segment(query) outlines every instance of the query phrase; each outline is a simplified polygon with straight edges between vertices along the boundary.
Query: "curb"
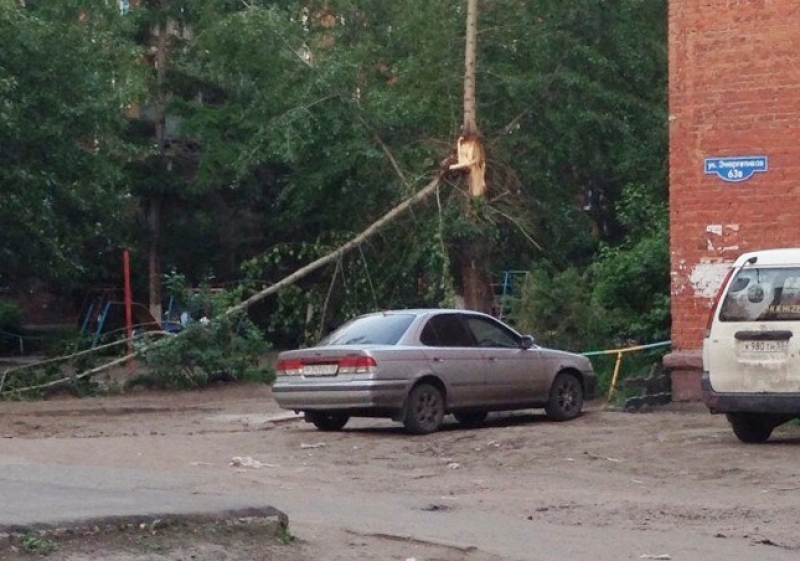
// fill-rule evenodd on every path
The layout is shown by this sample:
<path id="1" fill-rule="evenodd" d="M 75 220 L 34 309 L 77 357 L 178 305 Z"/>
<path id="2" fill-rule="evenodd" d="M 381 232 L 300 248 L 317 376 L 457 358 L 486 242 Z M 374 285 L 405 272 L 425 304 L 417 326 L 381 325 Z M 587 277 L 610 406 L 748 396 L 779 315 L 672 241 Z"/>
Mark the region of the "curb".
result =
<path id="1" fill-rule="evenodd" d="M 286 530 L 289 524 L 288 515 L 271 506 L 266 506 L 199 513 L 173 514 L 150 514 L 100 517 L 54 523 L 39 523 L 24 525 L 10 525 L 0 526 L 0 544 L 11 542 L 28 535 L 51 538 L 85 536 L 112 532 L 145 530 L 151 532 L 169 527 L 180 527 L 205 525 L 236 526 L 262 526 L 275 532 Z"/>

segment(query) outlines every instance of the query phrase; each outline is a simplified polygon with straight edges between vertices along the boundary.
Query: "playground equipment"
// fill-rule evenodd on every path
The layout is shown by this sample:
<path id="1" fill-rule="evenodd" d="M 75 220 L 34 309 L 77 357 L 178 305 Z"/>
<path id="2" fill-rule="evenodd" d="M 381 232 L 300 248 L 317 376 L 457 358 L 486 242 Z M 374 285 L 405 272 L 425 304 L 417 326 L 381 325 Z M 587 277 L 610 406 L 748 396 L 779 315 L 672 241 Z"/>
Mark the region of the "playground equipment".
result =
<path id="1" fill-rule="evenodd" d="M 126 331 L 125 302 L 102 297 L 96 301 L 89 304 L 82 321 L 81 334 L 92 334 L 92 348 L 96 347 L 101 341 L 104 335 L 117 335 L 124 336 Z M 162 325 L 152 315 L 147 306 L 139 303 L 132 303 L 132 329 L 135 336 L 144 332 L 157 331 L 162 331 Z"/>
<path id="2" fill-rule="evenodd" d="M 530 272 L 522 270 L 504 270 L 499 283 L 493 283 L 495 298 L 495 310 L 494 315 L 499 319 L 503 321 L 507 321 L 506 317 L 512 312 L 513 303 L 519 299 L 519 290 Z"/>
<path id="3" fill-rule="evenodd" d="M 81 314 L 81 334 L 92 334 L 92 348 L 96 347 L 102 340 L 104 336 L 126 336 L 126 316 L 125 303 L 118 290 L 110 288 L 102 288 L 91 291 L 85 302 Z M 165 311 L 160 321 L 156 321 L 146 304 L 131 302 L 131 318 L 132 336 L 138 336 L 144 332 L 163 331 L 172 334 L 180 333 L 191 321 L 198 320 L 202 313 L 203 304 L 200 300 L 193 308 L 181 302 L 171 295 L 164 307 Z M 201 295 L 204 291 L 196 289 L 191 292 L 190 298 L 202 299 Z M 213 294 L 221 289 L 206 289 Z"/>

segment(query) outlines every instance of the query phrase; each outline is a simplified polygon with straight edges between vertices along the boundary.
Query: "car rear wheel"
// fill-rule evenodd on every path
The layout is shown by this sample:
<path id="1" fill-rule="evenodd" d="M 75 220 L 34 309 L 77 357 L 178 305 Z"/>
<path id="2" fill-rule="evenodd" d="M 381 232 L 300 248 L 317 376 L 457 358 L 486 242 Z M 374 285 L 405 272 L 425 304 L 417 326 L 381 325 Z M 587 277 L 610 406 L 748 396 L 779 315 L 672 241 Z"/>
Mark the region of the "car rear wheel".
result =
<path id="1" fill-rule="evenodd" d="M 579 416 L 581 413 L 584 400 L 584 395 L 582 383 L 576 375 L 568 372 L 561 372 L 556 377 L 551 388 L 548 402 L 545 408 L 546 414 L 552 419 L 558 421 L 564 421 L 573 419 Z"/>
<path id="2" fill-rule="evenodd" d="M 454 416 L 457 421 L 464 426 L 473 427 L 483 424 L 487 416 L 487 411 L 475 411 L 471 412 L 454 413 Z"/>
<path id="3" fill-rule="evenodd" d="M 769 438 L 776 425 L 770 416 L 751 413 L 728 413 L 727 417 L 737 438 L 744 443 L 763 443 Z"/>
<path id="4" fill-rule="evenodd" d="M 442 424 L 444 415 L 444 398 L 442 392 L 431 384 L 423 383 L 414 387 L 408 395 L 404 423 L 405 428 L 410 432 L 417 434 L 426 434 L 438 431 Z"/>
<path id="5" fill-rule="evenodd" d="M 307 412 L 306 415 L 308 420 L 319 430 L 327 432 L 332 432 L 341 430 L 349 420 L 349 416 L 342 414 L 334 413 L 312 412 Z"/>

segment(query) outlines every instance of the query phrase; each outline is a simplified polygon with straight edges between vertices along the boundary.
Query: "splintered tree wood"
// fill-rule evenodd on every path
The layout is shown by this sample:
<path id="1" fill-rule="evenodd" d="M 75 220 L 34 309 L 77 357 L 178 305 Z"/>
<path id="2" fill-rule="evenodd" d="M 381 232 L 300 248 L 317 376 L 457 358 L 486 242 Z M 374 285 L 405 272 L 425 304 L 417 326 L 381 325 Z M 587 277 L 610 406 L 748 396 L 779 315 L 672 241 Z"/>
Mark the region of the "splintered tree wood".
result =
<path id="1" fill-rule="evenodd" d="M 486 167 L 485 154 L 480 137 L 462 137 L 458 139 L 457 150 L 457 163 L 450 166 L 450 170 L 463 170 L 468 172 L 468 184 L 470 197 L 483 197 L 486 193 L 485 171 Z"/>

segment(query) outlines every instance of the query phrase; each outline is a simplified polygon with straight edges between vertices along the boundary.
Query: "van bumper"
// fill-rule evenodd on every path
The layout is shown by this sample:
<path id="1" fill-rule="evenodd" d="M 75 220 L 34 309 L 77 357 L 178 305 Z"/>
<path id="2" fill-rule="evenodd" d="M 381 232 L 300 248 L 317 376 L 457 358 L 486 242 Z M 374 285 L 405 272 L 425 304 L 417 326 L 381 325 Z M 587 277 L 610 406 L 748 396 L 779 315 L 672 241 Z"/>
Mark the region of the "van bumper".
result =
<path id="1" fill-rule="evenodd" d="M 800 392 L 794 393 L 726 393 L 716 392 L 711 385 L 708 371 L 704 372 L 701 378 L 701 386 L 702 400 L 712 413 L 746 412 L 753 413 L 769 413 L 795 415 L 800 415 Z"/>

